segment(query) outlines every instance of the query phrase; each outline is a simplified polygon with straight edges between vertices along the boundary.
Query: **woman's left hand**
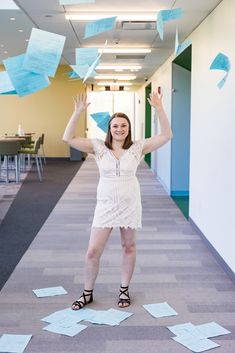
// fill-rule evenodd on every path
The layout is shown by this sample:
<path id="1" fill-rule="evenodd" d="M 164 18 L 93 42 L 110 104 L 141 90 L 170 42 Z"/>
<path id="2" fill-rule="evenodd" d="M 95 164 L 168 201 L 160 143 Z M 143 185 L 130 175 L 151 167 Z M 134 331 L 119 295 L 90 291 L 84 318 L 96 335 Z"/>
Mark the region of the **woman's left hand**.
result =
<path id="1" fill-rule="evenodd" d="M 162 94 L 158 94 L 158 92 L 157 91 L 153 91 L 149 96 L 151 98 L 148 98 L 148 103 L 149 101 L 150 105 L 154 107 L 158 110 L 159 110 L 163 109 L 162 100 L 162 96 L 163 96 Z"/>

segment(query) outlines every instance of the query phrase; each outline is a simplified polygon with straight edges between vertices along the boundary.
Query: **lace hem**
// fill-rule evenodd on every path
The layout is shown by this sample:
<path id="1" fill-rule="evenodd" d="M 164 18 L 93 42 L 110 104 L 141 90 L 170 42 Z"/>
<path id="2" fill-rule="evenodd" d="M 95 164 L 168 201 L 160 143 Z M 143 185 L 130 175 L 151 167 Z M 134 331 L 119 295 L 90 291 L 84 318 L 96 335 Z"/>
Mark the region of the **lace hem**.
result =
<path id="1" fill-rule="evenodd" d="M 102 225 L 98 225 L 92 224 L 91 228 L 103 228 L 101 229 L 110 228 L 114 228 L 112 229 L 121 228 L 125 228 L 125 229 L 129 228 L 137 230 L 137 229 L 141 229 L 142 227 L 142 225 L 115 225 L 110 224 Z"/>

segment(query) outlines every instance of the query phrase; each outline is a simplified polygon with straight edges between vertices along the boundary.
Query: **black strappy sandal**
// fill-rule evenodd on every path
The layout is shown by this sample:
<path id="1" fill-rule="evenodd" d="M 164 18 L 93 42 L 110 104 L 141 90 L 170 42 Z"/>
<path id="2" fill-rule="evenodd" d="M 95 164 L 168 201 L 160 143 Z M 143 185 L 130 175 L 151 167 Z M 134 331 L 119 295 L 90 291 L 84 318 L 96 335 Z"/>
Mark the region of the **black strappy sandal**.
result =
<path id="1" fill-rule="evenodd" d="M 128 307 L 131 303 L 129 294 L 128 289 L 129 287 L 128 286 L 126 287 L 120 286 L 120 290 L 119 297 L 118 305 L 120 308 L 124 308 Z M 121 298 L 121 295 L 125 295 L 125 298 Z"/>
<path id="2" fill-rule="evenodd" d="M 80 300 L 76 300 L 72 305 L 72 310 L 77 310 L 81 309 L 88 304 L 92 303 L 93 301 L 93 290 L 85 290 L 84 288 L 84 290 L 81 297 L 80 296 Z M 90 298 L 88 301 L 86 297 L 90 297 Z M 83 301 L 81 300 L 83 297 Z"/>

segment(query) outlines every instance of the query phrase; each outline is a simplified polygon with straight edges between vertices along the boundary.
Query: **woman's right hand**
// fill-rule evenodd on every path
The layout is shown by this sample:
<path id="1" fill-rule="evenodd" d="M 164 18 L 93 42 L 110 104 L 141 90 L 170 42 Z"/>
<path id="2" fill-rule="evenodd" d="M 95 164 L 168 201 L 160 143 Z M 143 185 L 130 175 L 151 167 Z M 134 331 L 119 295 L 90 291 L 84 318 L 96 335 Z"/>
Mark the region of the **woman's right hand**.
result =
<path id="1" fill-rule="evenodd" d="M 76 114 L 80 114 L 81 112 L 85 111 L 90 104 L 91 103 L 87 103 L 87 98 L 85 93 L 78 93 L 77 95 L 72 97 L 74 102 L 74 111 Z"/>

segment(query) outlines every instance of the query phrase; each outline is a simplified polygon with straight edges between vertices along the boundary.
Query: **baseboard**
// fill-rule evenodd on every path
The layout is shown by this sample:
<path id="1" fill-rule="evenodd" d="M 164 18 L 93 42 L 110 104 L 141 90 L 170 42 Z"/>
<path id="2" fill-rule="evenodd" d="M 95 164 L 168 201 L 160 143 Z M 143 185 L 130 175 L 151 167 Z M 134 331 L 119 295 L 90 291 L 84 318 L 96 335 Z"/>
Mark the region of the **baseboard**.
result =
<path id="1" fill-rule="evenodd" d="M 180 196 L 178 197 L 185 196 L 189 196 L 189 191 L 171 191 L 171 196 L 176 197 L 177 197 Z"/>
<path id="2" fill-rule="evenodd" d="M 188 220 L 192 226 L 197 232 L 200 236 L 203 241 L 209 250 L 221 266 L 225 272 L 227 274 L 234 284 L 235 284 L 235 274 L 232 270 L 224 260 L 218 252 L 208 240 L 198 227 L 190 217 L 189 216 Z"/>
<path id="3" fill-rule="evenodd" d="M 81 162 L 85 159 L 79 160 L 73 160 L 69 157 L 46 157 L 46 161 L 70 161 L 75 162 L 73 161 L 80 162 Z"/>

